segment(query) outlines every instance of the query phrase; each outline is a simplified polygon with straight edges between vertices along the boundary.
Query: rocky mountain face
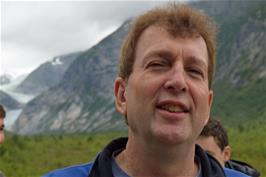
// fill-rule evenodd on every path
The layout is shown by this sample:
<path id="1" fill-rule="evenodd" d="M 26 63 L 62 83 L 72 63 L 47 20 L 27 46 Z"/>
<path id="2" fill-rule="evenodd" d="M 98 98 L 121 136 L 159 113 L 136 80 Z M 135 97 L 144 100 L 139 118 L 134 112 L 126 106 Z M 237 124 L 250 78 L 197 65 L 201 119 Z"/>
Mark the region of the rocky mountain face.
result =
<path id="1" fill-rule="evenodd" d="M 125 35 L 128 29 L 129 22 L 125 22 L 118 30 L 103 40 L 98 44 L 80 55 L 72 64 L 66 72 L 60 84 L 46 92 L 40 95 L 35 99 L 28 103 L 27 105 L 13 127 L 14 131 L 21 134 L 32 134 L 46 132 L 64 132 L 68 133 L 77 132 L 81 132 L 102 131 L 110 129 L 117 129 L 122 128 L 123 121 L 117 114 L 114 107 L 113 88 L 113 83 L 117 70 L 117 62 L 120 46 Z"/>
<path id="2" fill-rule="evenodd" d="M 10 110 L 17 109 L 21 108 L 22 105 L 17 101 L 11 97 L 11 96 L 4 92 L 0 90 L 0 104 L 4 106 L 7 112 L 7 110 Z"/>
<path id="3" fill-rule="evenodd" d="M 0 86 L 9 84 L 11 81 L 13 77 L 11 75 L 7 74 L 4 74 L 0 76 Z"/>
<path id="4" fill-rule="evenodd" d="M 13 127 L 13 131 L 20 134 L 57 133 L 91 132 L 124 129 L 126 126 L 123 119 L 116 112 L 114 107 L 113 84 L 116 75 L 118 54 L 122 41 L 128 30 L 129 22 L 125 22 L 119 29 L 96 45 L 90 49 L 82 53 L 69 67 L 59 84 L 28 103 Z M 266 43 L 265 35 L 266 27 L 266 3 L 262 1 L 249 2 L 245 1 L 229 1 L 209 2 L 196 2 L 193 5 L 207 12 L 216 20 L 220 27 L 219 40 L 219 46 L 217 62 L 217 72 L 215 78 L 214 88 L 215 96 L 213 106 L 213 116 L 229 122 L 241 122 L 261 118 L 266 119 L 266 111 L 265 107 L 266 99 L 265 95 L 266 87 L 266 59 L 265 55 Z"/>
<path id="5" fill-rule="evenodd" d="M 59 56 L 54 57 L 52 60 L 45 63 L 40 66 L 31 73 L 28 76 L 15 90 L 15 91 L 26 94 L 37 95 L 44 91 L 45 91 L 52 87 L 57 85 L 62 79 L 63 76 L 65 72 L 71 64 L 82 52 L 74 52 L 76 53 L 67 54 Z"/>
<path id="6" fill-rule="evenodd" d="M 224 123 L 230 126 L 238 126 L 243 123 L 249 123 L 261 119 L 266 120 L 266 59 L 266 1 L 253 1 L 231 2 L 229 1 L 224 7 L 229 10 L 224 10 L 216 16 L 214 16 L 216 20 L 220 24 L 219 44 L 215 82 L 214 85 L 214 91 L 215 95 L 212 112 L 214 116 L 222 119 Z"/>

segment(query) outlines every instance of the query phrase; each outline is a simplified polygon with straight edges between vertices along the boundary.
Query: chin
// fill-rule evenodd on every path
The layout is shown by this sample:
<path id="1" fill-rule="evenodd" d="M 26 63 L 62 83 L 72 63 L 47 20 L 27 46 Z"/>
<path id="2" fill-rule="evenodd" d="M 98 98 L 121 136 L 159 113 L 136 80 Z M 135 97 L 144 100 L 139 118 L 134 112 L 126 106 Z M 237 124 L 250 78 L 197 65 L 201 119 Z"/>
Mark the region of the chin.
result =
<path id="1" fill-rule="evenodd" d="M 172 131 L 168 129 L 166 130 L 162 130 L 157 132 L 156 135 L 160 142 L 164 143 L 165 144 L 172 145 L 176 145 L 181 144 L 186 141 L 187 141 L 187 137 L 184 132 L 178 132 L 176 129 Z"/>

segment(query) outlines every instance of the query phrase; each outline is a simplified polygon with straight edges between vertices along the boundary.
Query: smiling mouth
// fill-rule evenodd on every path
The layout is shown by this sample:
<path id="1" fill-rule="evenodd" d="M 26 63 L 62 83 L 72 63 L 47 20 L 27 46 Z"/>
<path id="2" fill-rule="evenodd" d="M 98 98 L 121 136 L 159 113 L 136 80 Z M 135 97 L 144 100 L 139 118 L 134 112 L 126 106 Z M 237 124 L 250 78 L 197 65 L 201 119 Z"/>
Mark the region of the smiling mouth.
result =
<path id="1" fill-rule="evenodd" d="M 186 109 L 176 105 L 169 104 L 165 104 L 165 105 L 158 106 L 158 108 L 159 108 L 166 111 L 173 113 L 186 113 L 190 112 Z"/>

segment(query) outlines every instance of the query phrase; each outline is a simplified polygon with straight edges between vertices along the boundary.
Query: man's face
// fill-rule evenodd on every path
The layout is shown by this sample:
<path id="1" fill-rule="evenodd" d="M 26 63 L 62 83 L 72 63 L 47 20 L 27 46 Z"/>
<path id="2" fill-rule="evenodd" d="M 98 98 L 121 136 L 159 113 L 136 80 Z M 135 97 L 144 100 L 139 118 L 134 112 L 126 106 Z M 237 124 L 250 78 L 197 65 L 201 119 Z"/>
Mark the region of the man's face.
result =
<path id="1" fill-rule="evenodd" d="M 228 146 L 226 146 L 224 150 L 220 150 L 222 149 L 217 145 L 213 136 L 203 137 L 205 136 L 200 136 L 197 140 L 197 144 L 198 144 L 206 151 L 211 155 L 217 159 L 222 166 L 224 166 L 226 161 L 230 159 L 231 151 L 230 147 Z"/>
<path id="2" fill-rule="evenodd" d="M 187 142 L 193 143 L 201 131 L 208 119 L 212 100 L 212 93 L 208 87 L 208 57 L 206 44 L 202 37 L 182 38 L 173 38 L 167 31 L 160 27 L 151 26 L 145 30 L 139 39 L 136 50 L 135 57 L 135 62 L 133 66 L 133 70 L 127 81 L 120 78 L 116 79 L 115 88 L 118 111 L 127 116 L 129 129 L 135 135 L 151 142 L 153 141 L 171 144 L 177 144 Z"/>
<path id="3" fill-rule="evenodd" d="M 0 143 L 1 145 L 4 141 L 4 119 L 0 117 Z"/>

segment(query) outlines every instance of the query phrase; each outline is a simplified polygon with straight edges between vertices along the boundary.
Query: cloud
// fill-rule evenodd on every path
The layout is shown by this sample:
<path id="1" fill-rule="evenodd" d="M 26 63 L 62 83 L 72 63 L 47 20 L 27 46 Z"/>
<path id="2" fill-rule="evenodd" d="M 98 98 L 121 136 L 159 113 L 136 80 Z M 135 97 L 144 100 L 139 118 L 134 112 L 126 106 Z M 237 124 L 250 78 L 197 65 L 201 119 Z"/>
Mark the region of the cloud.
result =
<path id="1" fill-rule="evenodd" d="M 152 7 L 165 3 L 161 1 L 154 2 L 154 1 L 145 2 L 123 1 L 92 2 L 88 1 L 78 2 L 65 1 L 47 2 L 41 1 L 33 2 L 27 2 L 3 1 L 1 4 L 1 41 L 2 45 L 1 50 L 1 72 L 10 72 L 18 74 L 22 72 L 28 72 L 35 68 L 46 61 L 57 55 L 76 51 L 85 50 L 89 48 L 121 25 L 126 20 Z"/>

